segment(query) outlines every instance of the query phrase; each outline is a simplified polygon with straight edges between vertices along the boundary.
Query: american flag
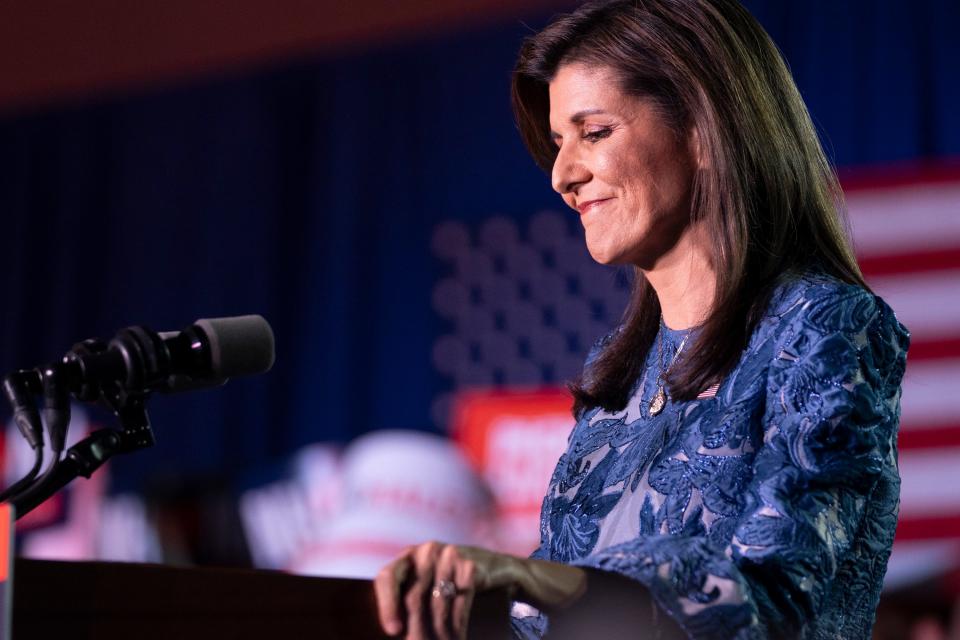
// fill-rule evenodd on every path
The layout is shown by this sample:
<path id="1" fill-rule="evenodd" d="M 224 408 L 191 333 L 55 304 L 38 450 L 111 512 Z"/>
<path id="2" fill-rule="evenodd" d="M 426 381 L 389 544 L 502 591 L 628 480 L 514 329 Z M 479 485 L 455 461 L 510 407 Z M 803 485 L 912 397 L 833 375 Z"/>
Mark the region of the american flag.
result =
<path id="1" fill-rule="evenodd" d="M 870 286 L 891 305 L 901 322 L 911 331 L 912 339 L 903 387 L 899 461 L 902 480 L 900 520 L 886 586 L 894 588 L 950 572 L 960 566 L 960 420 L 957 403 L 960 399 L 960 166 L 943 165 L 850 173 L 843 180 L 857 257 Z"/>

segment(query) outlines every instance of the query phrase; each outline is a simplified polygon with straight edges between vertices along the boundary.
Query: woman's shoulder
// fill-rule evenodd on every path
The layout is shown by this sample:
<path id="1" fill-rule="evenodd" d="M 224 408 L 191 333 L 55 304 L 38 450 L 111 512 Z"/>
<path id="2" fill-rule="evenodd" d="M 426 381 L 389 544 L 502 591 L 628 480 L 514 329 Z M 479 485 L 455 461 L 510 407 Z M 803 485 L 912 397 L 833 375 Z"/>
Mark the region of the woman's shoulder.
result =
<path id="1" fill-rule="evenodd" d="M 860 285 L 846 282 L 834 276 L 819 272 L 807 272 L 785 277 L 774 290 L 767 308 L 766 321 L 783 329 L 790 325 L 800 323 L 825 332 L 857 331 L 878 323 L 906 330 L 898 321 L 894 312 L 881 297 Z"/>
<path id="2" fill-rule="evenodd" d="M 787 274 L 782 277 L 772 293 L 768 307 L 767 317 L 784 318 L 814 306 L 838 304 L 843 305 L 856 304 L 857 300 L 865 300 L 873 295 L 868 290 L 858 285 L 845 282 L 833 276 L 821 272 L 807 271 L 807 272 Z"/>
<path id="3" fill-rule="evenodd" d="M 892 365 L 899 362 L 901 370 L 910 341 L 909 330 L 899 322 L 894 311 L 882 298 L 863 286 L 846 282 L 827 274 L 810 272 L 786 279 L 775 290 L 759 330 L 772 338 L 777 347 L 772 351 L 777 357 L 785 351 L 797 354 L 807 350 L 818 351 L 818 345 L 829 345 L 835 349 L 841 344 L 834 339 L 841 338 L 858 350 L 869 348 L 878 363 L 882 361 Z"/>

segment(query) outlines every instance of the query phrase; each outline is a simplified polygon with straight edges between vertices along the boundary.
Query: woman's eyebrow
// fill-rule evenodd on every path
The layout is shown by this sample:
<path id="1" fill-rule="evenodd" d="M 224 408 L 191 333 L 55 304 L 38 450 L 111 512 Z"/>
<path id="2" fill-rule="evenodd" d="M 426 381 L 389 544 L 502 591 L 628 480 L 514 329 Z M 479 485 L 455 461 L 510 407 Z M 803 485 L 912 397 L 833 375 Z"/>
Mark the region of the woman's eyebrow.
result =
<path id="1" fill-rule="evenodd" d="M 585 109 L 575 112 L 570 118 L 570 122 L 576 124 L 580 124 L 587 116 L 607 113 L 603 109 L 597 108 L 593 108 L 591 109 Z M 562 135 L 551 129 L 550 132 L 550 138 L 554 140 L 562 137 Z"/>
<path id="2" fill-rule="evenodd" d="M 574 123 L 579 123 L 583 121 L 587 116 L 606 113 L 603 109 L 595 108 L 587 109 L 581 110 L 575 113 L 570 117 L 570 121 Z"/>

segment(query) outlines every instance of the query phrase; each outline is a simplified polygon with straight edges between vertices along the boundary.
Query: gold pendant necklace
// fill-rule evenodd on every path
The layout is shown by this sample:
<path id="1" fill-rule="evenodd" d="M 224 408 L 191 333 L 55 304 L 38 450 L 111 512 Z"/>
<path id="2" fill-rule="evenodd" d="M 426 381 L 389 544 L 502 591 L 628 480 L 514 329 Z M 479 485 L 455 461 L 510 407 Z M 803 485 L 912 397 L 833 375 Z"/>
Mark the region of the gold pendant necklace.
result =
<path id="1" fill-rule="evenodd" d="M 648 411 L 650 416 L 653 417 L 661 413 L 666 404 L 666 394 L 664 386 L 664 377 L 670 369 L 683 348 L 689 335 L 689 332 L 683 338 L 668 366 L 657 375 L 657 389 L 650 403 Z M 657 361 L 658 367 L 662 362 L 662 357 L 663 337 L 664 327 L 661 320 L 661 328 L 658 334 L 658 344 Z"/>
<path id="2" fill-rule="evenodd" d="M 651 417 L 658 415 L 664 408 L 666 401 L 665 393 L 663 385 L 658 380 L 658 385 L 656 393 L 650 403 L 649 409 L 649 413 Z"/>

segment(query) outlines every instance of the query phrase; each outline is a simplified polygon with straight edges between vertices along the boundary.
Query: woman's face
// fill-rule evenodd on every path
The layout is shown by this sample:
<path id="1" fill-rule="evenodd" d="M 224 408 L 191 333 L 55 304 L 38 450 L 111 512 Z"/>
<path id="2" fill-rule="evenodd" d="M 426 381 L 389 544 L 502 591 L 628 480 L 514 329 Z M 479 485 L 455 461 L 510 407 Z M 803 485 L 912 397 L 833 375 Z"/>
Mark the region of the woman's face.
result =
<path id="1" fill-rule="evenodd" d="M 650 101 L 623 94 L 610 68 L 571 63 L 560 67 L 549 87 L 551 131 L 558 150 L 552 173 L 552 185 L 570 207 L 579 212 L 589 252 L 601 264 L 634 264 L 649 271 L 674 247 L 688 225 L 690 217 L 691 187 L 695 166 L 690 140 L 680 140 Z"/>

